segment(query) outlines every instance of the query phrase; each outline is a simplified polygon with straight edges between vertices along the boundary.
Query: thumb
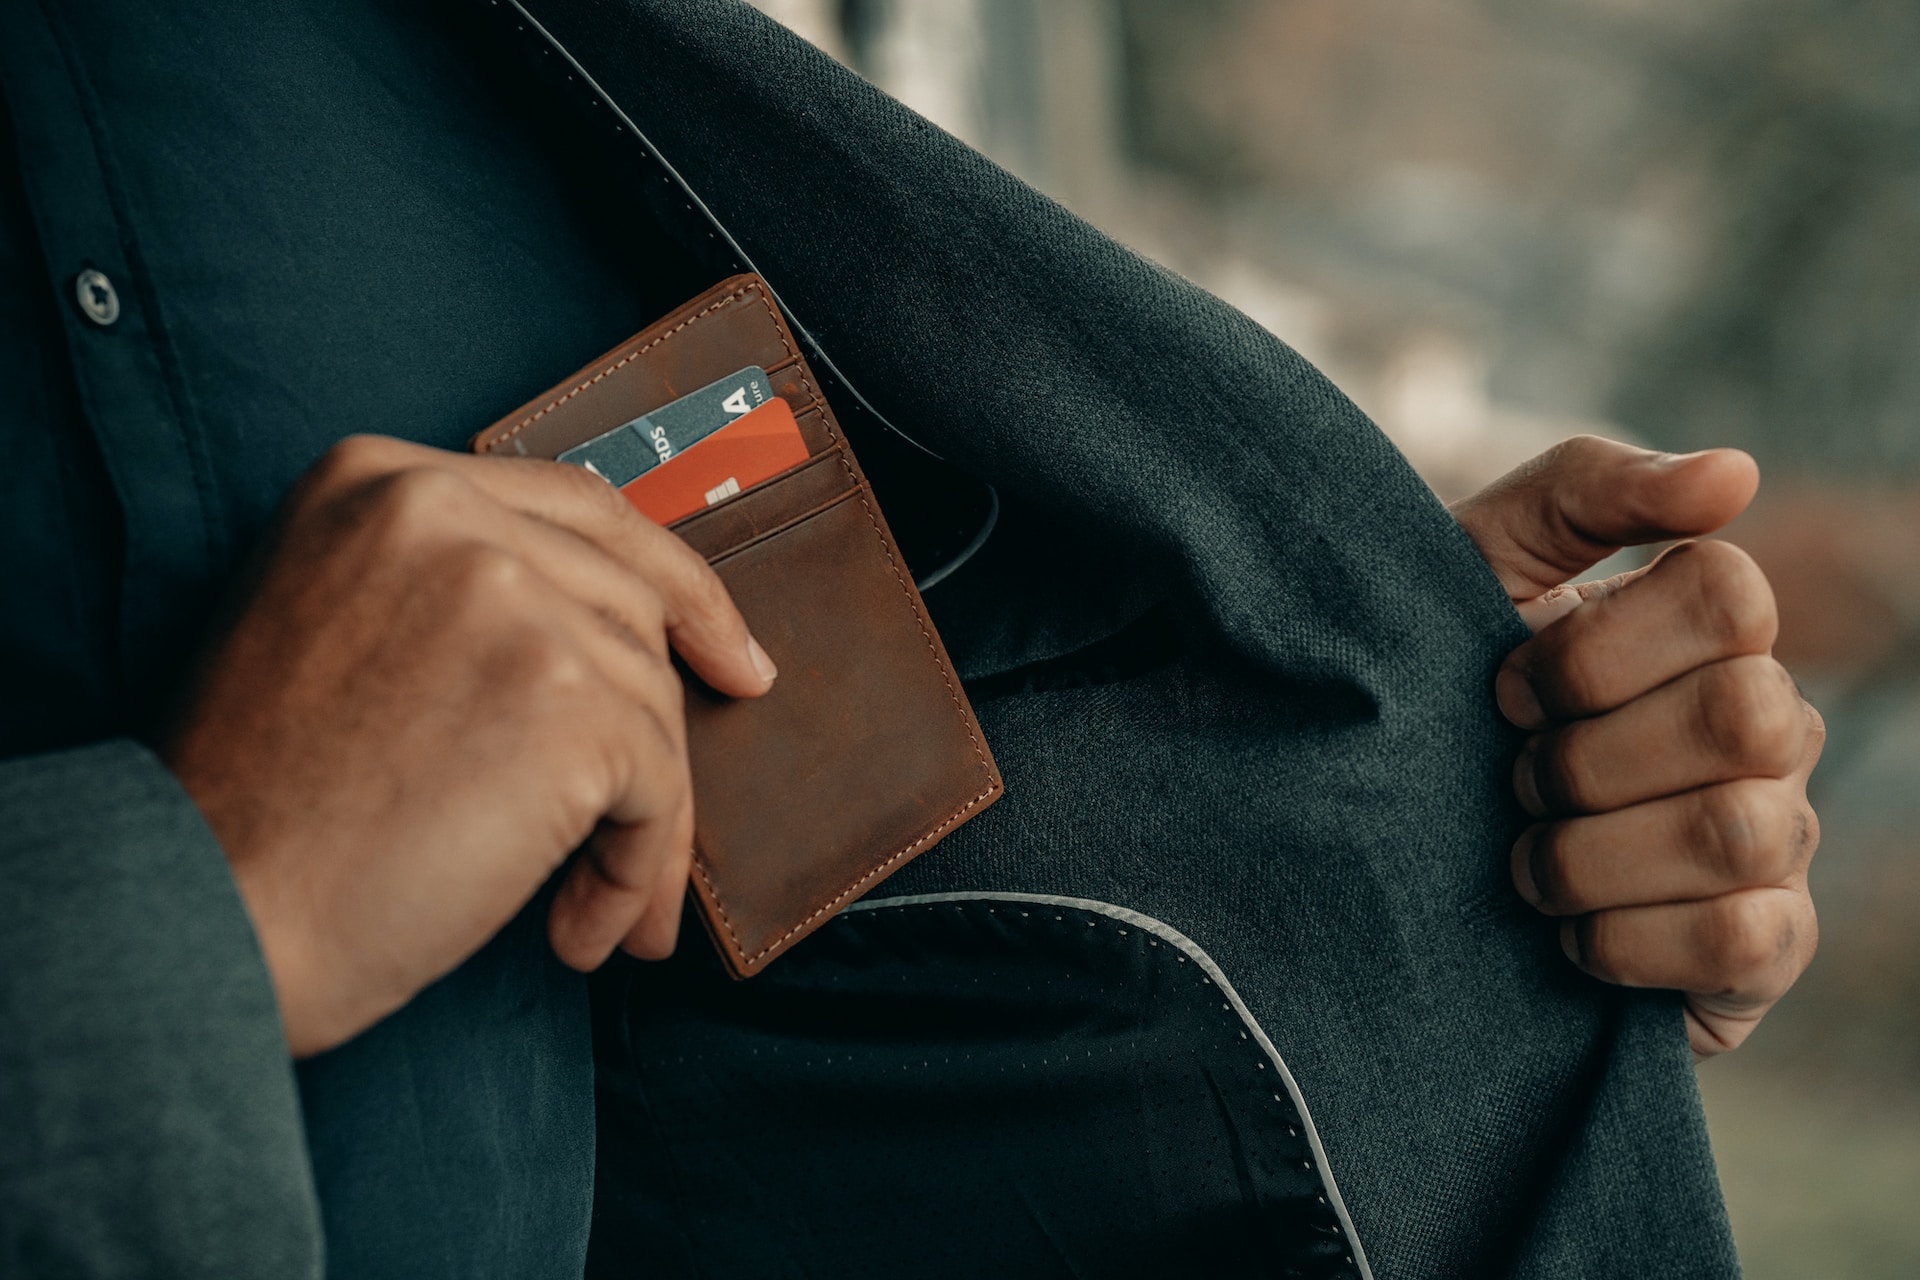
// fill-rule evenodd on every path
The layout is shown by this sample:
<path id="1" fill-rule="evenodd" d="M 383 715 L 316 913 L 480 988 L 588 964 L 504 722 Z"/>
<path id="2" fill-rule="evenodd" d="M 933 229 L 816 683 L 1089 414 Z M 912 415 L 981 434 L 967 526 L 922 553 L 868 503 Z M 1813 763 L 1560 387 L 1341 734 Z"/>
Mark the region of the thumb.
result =
<path id="1" fill-rule="evenodd" d="M 1592 436 L 1580 436 L 1564 441 L 1450 508 L 1515 602 L 1532 601 L 1624 547 L 1705 534 L 1724 526 L 1748 506 L 1758 487 L 1758 468 L 1751 456 L 1734 449 L 1716 449 L 1681 455 L 1659 453 Z"/>

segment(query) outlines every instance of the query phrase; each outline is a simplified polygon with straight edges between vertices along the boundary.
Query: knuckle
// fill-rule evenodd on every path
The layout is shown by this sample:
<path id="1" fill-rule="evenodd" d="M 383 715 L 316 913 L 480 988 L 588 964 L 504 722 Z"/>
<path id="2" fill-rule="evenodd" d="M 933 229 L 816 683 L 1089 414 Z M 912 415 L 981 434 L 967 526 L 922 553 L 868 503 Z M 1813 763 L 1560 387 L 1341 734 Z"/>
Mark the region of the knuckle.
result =
<path id="1" fill-rule="evenodd" d="M 1698 541 L 1677 546 L 1669 555 L 1679 555 L 1683 563 L 1691 568 L 1697 586 L 1693 594 L 1698 621 L 1707 637 L 1726 653 L 1761 653 L 1770 648 L 1777 634 L 1777 610 L 1771 586 L 1760 568 L 1744 550 L 1722 541 Z"/>
<path id="2" fill-rule="evenodd" d="M 1776 904 L 1773 894 L 1762 891 L 1730 895 L 1715 901 L 1706 919 L 1704 944 L 1707 959 L 1719 981 L 1748 992 L 1781 966 L 1783 959 L 1791 953 L 1794 929 Z"/>
<path id="3" fill-rule="evenodd" d="M 574 766 L 562 771 L 550 771 L 543 783 L 557 810 L 557 825 L 571 834 L 585 835 L 602 815 L 607 803 L 610 786 L 604 772 L 590 766 L 582 767 L 577 761 L 568 761 Z"/>
<path id="4" fill-rule="evenodd" d="M 572 491 L 572 496 L 590 507 L 600 508 L 604 512 L 624 513 L 629 516 L 637 514 L 623 496 L 606 480 L 584 467 L 559 462 L 543 463 L 555 479 L 555 483 Z"/>
<path id="5" fill-rule="evenodd" d="M 490 615 L 502 604 L 520 594 L 530 580 L 531 570 L 517 557 L 504 549 L 485 543 L 471 542 L 462 545 L 448 555 L 449 563 L 440 570 L 443 580 L 462 608 L 481 612 L 483 616 Z"/>
<path id="6" fill-rule="evenodd" d="M 502 715 L 511 717 L 534 733 L 559 721 L 568 731 L 568 741 L 583 742 L 603 736 L 583 731 L 583 726 L 594 724 L 603 700 L 590 661 L 567 634 L 529 618 L 512 619 L 493 612 L 474 630 L 485 630 L 485 683 Z M 576 770 L 569 772 L 569 778 L 599 796 L 605 789 L 600 773 Z"/>
<path id="7" fill-rule="evenodd" d="M 1543 461 L 1567 468 L 1582 469 L 1600 462 L 1614 460 L 1623 449 L 1619 443 L 1591 434 L 1579 434 L 1560 441 L 1541 456 Z"/>
<path id="8" fill-rule="evenodd" d="M 308 511 L 352 497 L 364 500 L 364 489 L 372 482 L 393 469 L 398 461 L 391 447 L 394 442 L 383 437 L 362 435 L 346 438 L 328 449 L 300 479 L 289 498 L 289 508 L 295 512 Z"/>
<path id="9" fill-rule="evenodd" d="M 1730 886 L 1751 887 L 1781 881 L 1794 870 L 1795 842 L 1788 838 L 1778 818 L 1777 807 L 1763 782 L 1742 781 L 1705 789 L 1699 793 L 1699 827 L 1695 844 L 1716 882 Z"/>
<path id="10" fill-rule="evenodd" d="M 1729 660 L 1704 669 L 1699 687 L 1701 724 L 1707 745 L 1729 764 L 1767 776 L 1784 776 L 1799 761 L 1806 722 L 1797 693 L 1781 665 L 1770 658 L 1752 657 Z"/>
<path id="11" fill-rule="evenodd" d="M 1822 836 L 1821 824 L 1817 811 L 1803 798 L 1795 811 L 1795 842 L 1793 864 L 1793 870 L 1804 869 L 1819 848 Z"/>
<path id="12" fill-rule="evenodd" d="M 1799 766 L 1805 753 L 1809 728 L 1806 703 L 1802 697 L 1797 683 L 1784 666 L 1770 656 L 1747 658 L 1758 670 L 1757 680 L 1761 683 L 1770 732 L 1769 741 L 1773 755 L 1764 762 L 1773 765 L 1771 772 L 1784 777 Z"/>
<path id="13" fill-rule="evenodd" d="M 1804 725 L 1804 757 L 1809 771 L 1816 766 L 1823 755 L 1828 739 L 1828 730 L 1823 716 L 1814 705 L 1802 696 L 1801 703 Z"/>
<path id="14" fill-rule="evenodd" d="M 577 647 L 546 628 L 531 628 L 516 643 L 515 666 L 523 689 L 543 703 L 558 705 L 572 701 L 587 693 L 593 682 L 590 665 Z"/>
<path id="15" fill-rule="evenodd" d="M 445 526 L 450 512 L 456 509 L 467 489 L 465 482 L 439 469 L 417 467 L 387 472 L 379 478 L 374 496 L 371 523 L 380 537 L 388 542 L 407 545 L 427 535 L 431 530 Z"/>
<path id="16" fill-rule="evenodd" d="M 393 462 L 392 441 L 383 437 L 362 434 L 347 437 L 330 447 L 311 471 L 316 483 L 325 488 L 350 486 L 389 469 Z"/>

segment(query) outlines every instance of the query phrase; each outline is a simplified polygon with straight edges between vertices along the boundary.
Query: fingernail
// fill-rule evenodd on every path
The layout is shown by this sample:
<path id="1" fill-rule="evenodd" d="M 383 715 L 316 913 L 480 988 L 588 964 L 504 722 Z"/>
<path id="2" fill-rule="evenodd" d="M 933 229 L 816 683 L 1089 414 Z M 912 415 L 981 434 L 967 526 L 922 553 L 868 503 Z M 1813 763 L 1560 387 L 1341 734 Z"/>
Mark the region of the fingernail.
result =
<path id="1" fill-rule="evenodd" d="M 1687 453 L 1660 453 L 1653 460 L 1654 465 L 1667 468 L 1671 468 L 1681 466 L 1701 456 L 1706 451 L 1695 451 Z"/>
<path id="2" fill-rule="evenodd" d="M 779 670 L 755 637 L 748 636 L 748 656 L 753 667 L 765 684 L 771 685 L 777 677 Z"/>
<path id="3" fill-rule="evenodd" d="M 1533 874 L 1531 859 L 1537 839 L 1537 828 L 1529 827 L 1512 846 L 1511 857 L 1511 875 L 1517 891 L 1528 904 L 1536 909 L 1541 907 L 1541 899 Z"/>
<path id="4" fill-rule="evenodd" d="M 1563 922 L 1560 928 L 1560 940 L 1561 948 L 1569 961 L 1576 965 L 1581 965 L 1581 960 L 1577 927 L 1577 922 L 1572 919 Z"/>
<path id="5" fill-rule="evenodd" d="M 1537 747 L 1538 738 L 1526 742 L 1515 763 L 1513 778 L 1513 787 L 1517 798 L 1524 809 L 1534 817 L 1543 817 L 1547 815 L 1541 797 L 1537 779 L 1538 757 Z"/>
<path id="6" fill-rule="evenodd" d="M 1543 729 L 1547 723 L 1545 712 L 1529 680 L 1517 669 L 1509 667 L 1499 671 L 1496 677 L 1496 702 L 1505 717 L 1516 726 L 1531 730 Z"/>
<path id="7" fill-rule="evenodd" d="M 1580 607 L 1585 599 L 1579 587 L 1571 584 L 1562 584 L 1553 588 L 1532 600 L 1519 602 L 1516 608 L 1533 633 L 1538 634 Z M 1528 693 L 1533 692 L 1529 683 Z"/>

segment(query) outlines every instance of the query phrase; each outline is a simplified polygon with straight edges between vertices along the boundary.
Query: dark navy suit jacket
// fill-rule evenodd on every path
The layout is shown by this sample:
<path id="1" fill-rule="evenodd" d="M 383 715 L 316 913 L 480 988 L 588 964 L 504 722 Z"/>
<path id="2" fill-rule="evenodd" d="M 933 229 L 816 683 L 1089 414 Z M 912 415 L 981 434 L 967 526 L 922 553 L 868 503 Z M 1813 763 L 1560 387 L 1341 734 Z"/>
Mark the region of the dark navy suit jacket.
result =
<path id="1" fill-rule="evenodd" d="M 1375 427 L 1295 353 L 1219 301 L 1121 248 L 746 8 L 723 0 L 242 4 L 178 15 L 102 0 L 0 0 L 0 61 L 12 140 L 0 210 L 1 423 L 11 576 L 4 627 L 10 694 L 0 791 L 0 1270 L 21 1275 L 400 1276 L 943 1274 L 1274 1274 L 1700 1276 L 1737 1272 L 1675 1001 L 1600 987 L 1574 972 L 1506 883 L 1511 739 L 1491 706 L 1491 671 L 1525 631 L 1468 540 Z M 900 515 L 993 485 L 1002 514 L 985 546 L 927 593 L 1008 781 L 1008 796 L 751 984 L 719 982 L 695 931 L 667 966 L 613 965 L 590 992 L 549 957 L 532 912 L 456 973 L 353 1043 L 292 1070 L 255 942 L 217 844 L 143 739 L 220 591 L 295 477 L 341 435 L 378 430 L 448 446 L 737 266 L 759 268 L 803 327 L 874 468 L 881 503 Z M 69 301 L 83 268 L 113 282 L 122 312 L 107 326 Z"/>

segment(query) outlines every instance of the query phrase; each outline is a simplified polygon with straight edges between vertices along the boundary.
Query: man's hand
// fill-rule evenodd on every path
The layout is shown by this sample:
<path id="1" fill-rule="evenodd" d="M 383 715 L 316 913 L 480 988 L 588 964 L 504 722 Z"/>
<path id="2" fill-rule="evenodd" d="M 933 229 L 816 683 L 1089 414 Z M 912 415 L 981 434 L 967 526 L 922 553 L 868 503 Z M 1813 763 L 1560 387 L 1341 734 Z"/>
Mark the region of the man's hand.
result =
<path id="1" fill-rule="evenodd" d="M 1623 547 L 1709 533 L 1749 504 L 1759 481 L 1752 459 L 1731 449 L 1674 457 L 1586 436 L 1567 441 L 1452 508 L 1537 636 L 1507 657 L 1495 683 L 1500 709 L 1532 734 L 1515 765 L 1514 789 L 1536 819 L 1512 850 L 1512 876 L 1521 896 L 1562 923 L 1562 946 L 1585 971 L 1608 982 L 1683 990 L 1690 1041 L 1699 1057 L 1735 1048 L 1810 963 L 1818 938 L 1806 871 L 1820 834 L 1805 788 L 1826 736 L 1821 719 L 1770 653 L 1778 626 L 1771 588 L 1746 554 L 1721 542 L 1681 542 L 1645 568 L 1598 583 L 1566 586 L 1567 580 Z"/>
<path id="2" fill-rule="evenodd" d="M 576 969 L 597 967 L 617 944 L 645 957 L 673 950 L 689 868 L 692 816 L 681 683 L 668 646 L 719 692 L 754 697 L 769 689 L 775 672 L 709 566 L 678 539 L 636 515 L 613 489 L 586 471 L 541 461 L 468 457 L 365 436 L 335 447 L 291 495 L 248 598 L 208 659 L 162 752 L 222 842 L 262 943 L 292 1050 L 300 1056 L 344 1042 L 461 962 L 505 923 L 584 840 L 587 848 L 560 886 L 548 922 L 555 952 Z"/>

